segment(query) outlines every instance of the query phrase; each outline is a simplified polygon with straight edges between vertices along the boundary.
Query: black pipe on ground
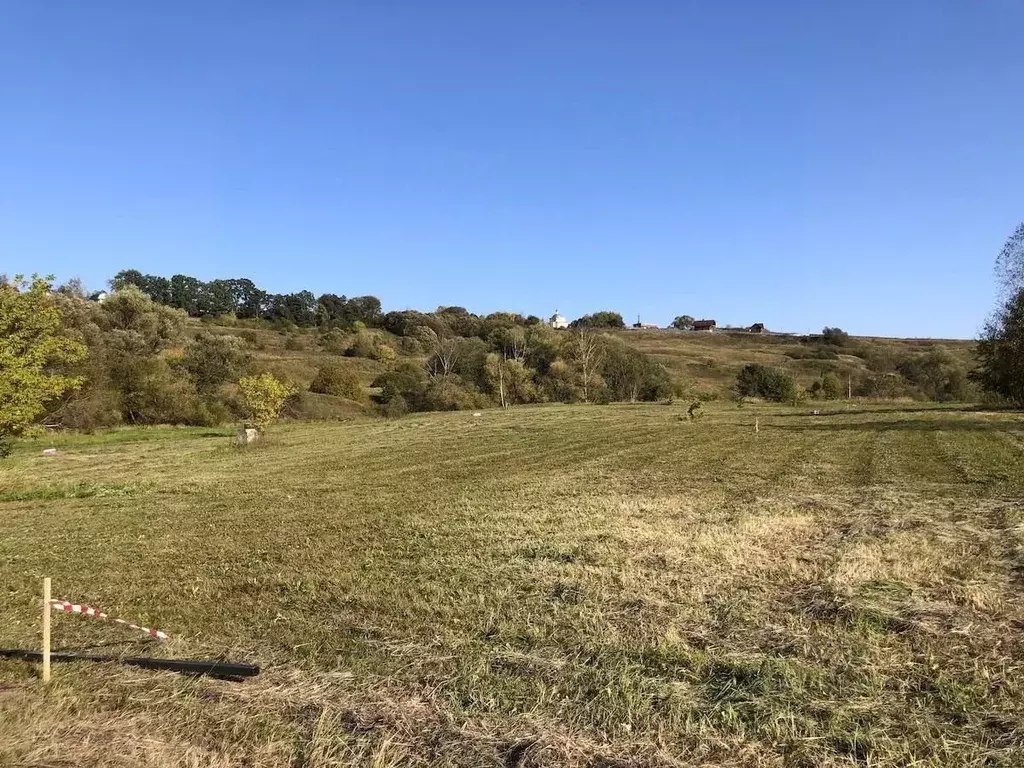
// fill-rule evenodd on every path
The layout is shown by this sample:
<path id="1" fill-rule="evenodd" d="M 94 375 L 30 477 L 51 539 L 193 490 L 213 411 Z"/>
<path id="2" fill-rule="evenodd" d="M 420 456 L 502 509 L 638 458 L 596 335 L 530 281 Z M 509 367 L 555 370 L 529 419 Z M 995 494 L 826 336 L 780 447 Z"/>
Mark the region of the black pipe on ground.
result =
<path id="1" fill-rule="evenodd" d="M 195 676 L 209 676 L 220 679 L 237 681 L 258 675 L 261 668 L 257 665 L 244 663 L 217 661 L 164 659 L 142 657 L 125 657 L 68 653 L 50 653 L 51 662 L 74 661 L 82 661 L 115 663 L 147 669 L 169 671 Z M 42 662 L 42 652 L 17 649 L 0 649 L 0 658 L 15 658 L 29 661 Z"/>

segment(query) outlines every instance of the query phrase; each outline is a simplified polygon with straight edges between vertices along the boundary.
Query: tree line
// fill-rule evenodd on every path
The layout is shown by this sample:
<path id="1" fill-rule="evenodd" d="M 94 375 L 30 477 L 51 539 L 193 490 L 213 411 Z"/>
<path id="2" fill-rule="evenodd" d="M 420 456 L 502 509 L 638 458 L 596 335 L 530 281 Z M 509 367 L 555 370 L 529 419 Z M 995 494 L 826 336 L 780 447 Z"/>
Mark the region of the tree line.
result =
<path id="1" fill-rule="evenodd" d="M 634 349 L 585 322 L 560 333 L 538 319 L 509 312 L 478 316 L 461 307 L 440 307 L 432 313 L 409 311 L 382 313 L 374 297 L 345 298 L 326 294 L 310 304 L 309 294 L 261 298 L 262 318 L 242 309 L 252 295 L 248 281 L 166 281 L 126 270 L 114 278 L 111 294 L 89 301 L 75 282 L 54 289 L 47 279 L 0 279 L 0 440 L 40 424 L 87 430 L 124 424 L 161 424 L 212 425 L 245 420 L 263 424 L 282 407 L 298 415 L 319 413 L 313 395 L 370 405 L 370 395 L 341 356 L 369 357 L 385 365 L 385 371 L 373 382 L 375 403 L 386 416 L 413 410 L 443 410 L 553 401 L 576 402 L 642 401 L 671 396 L 678 388 L 665 369 Z M 286 333 L 285 349 L 305 338 L 320 347 L 319 366 L 311 381 L 294 381 L 257 354 L 265 341 L 256 328 L 268 324 Z M 238 327 L 233 331 L 188 322 L 189 313 L 198 318 L 226 315 L 223 320 Z M 166 304 L 145 293 L 142 286 L 154 291 Z M 222 313 L 230 300 L 237 309 Z M 300 332 L 296 318 L 309 328 Z"/>
<path id="2" fill-rule="evenodd" d="M 118 272 L 110 282 L 115 290 L 132 285 L 159 304 L 182 310 L 190 317 L 233 315 L 240 319 L 259 319 L 302 327 L 317 326 L 347 328 L 359 321 L 370 327 L 378 324 L 382 309 L 380 300 L 373 296 L 348 297 L 327 293 L 317 298 L 308 290 L 287 294 L 271 293 L 257 287 L 251 280 L 243 278 L 202 281 L 194 277 L 178 274 L 169 278 L 146 274 L 134 268 Z"/>
<path id="3" fill-rule="evenodd" d="M 568 331 L 556 332 L 538 317 L 502 312 L 480 316 L 456 306 L 438 307 L 434 312 L 384 311 L 377 297 L 268 293 L 246 279 L 202 281 L 182 274 L 166 278 L 125 269 L 112 280 L 113 293 L 102 301 L 87 301 L 76 282 L 54 289 L 47 279 L 0 278 L 0 441 L 42 422 L 87 429 L 124 423 L 217 424 L 253 416 L 262 403 L 300 402 L 310 392 L 364 403 L 369 396 L 354 375 L 329 355 L 369 356 L 387 367 L 373 382 L 376 403 L 384 414 L 554 401 L 573 402 L 641 401 L 675 397 L 683 390 L 663 366 L 604 330 L 624 327 L 620 314 L 603 310 L 574 320 Z M 979 366 L 968 374 L 943 351 L 878 365 L 861 355 L 878 374 L 847 385 L 854 395 L 877 397 L 905 396 L 904 385 L 935 400 L 965 400 L 968 379 L 1011 405 L 1024 406 L 1024 226 L 1019 225 L 996 260 L 1001 295 L 978 343 Z M 311 383 L 280 381 L 260 366 L 252 350 L 261 348 L 253 330 L 215 334 L 185 322 L 190 318 L 227 316 L 280 329 L 310 327 L 325 357 Z M 754 363 L 741 369 L 734 386 L 735 394 L 788 402 L 807 395 L 828 400 L 842 395 L 842 382 L 827 372 L 803 394 L 789 373 Z M 837 358 L 835 350 L 852 342 L 842 329 L 828 327 L 800 357 Z M 680 315 L 678 326 L 693 320 Z"/>

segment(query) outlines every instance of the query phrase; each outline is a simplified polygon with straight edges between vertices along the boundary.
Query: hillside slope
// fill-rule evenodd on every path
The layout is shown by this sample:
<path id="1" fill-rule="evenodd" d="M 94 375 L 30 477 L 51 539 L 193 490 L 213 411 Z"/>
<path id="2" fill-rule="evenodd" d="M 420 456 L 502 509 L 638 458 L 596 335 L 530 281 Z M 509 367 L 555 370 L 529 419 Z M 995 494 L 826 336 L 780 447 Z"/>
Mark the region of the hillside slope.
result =
<path id="1" fill-rule="evenodd" d="M 649 355 L 694 392 L 710 398 L 725 396 L 730 390 L 740 369 L 751 362 L 780 367 L 794 375 L 802 386 L 810 387 L 813 381 L 828 373 L 837 375 L 845 387 L 851 380 L 855 389 L 870 379 L 892 375 L 902 361 L 941 352 L 965 371 L 975 367 L 974 342 L 961 340 L 852 337 L 840 348 L 826 347 L 816 338 L 735 332 L 686 332 L 666 329 L 652 330 L 629 330 L 612 332 L 619 338 Z M 305 385 L 311 381 L 320 363 L 327 358 L 335 359 L 352 368 L 367 386 L 388 364 L 365 358 L 342 356 L 345 341 L 324 346 L 313 329 L 298 329 L 284 333 L 268 327 L 246 327 L 195 322 L 195 327 L 215 333 L 240 335 L 247 340 L 261 366 Z M 422 359 L 422 355 L 403 354 L 397 338 L 390 337 L 401 359 Z"/>
<path id="2" fill-rule="evenodd" d="M 850 337 L 847 343 L 836 349 L 836 359 L 813 356 L 829 352 L 817 339 L 796 336 L 735 332 L 686 332 L 671 330 L 626 330 L 618 333 L 620 337 L 653 357 L 674 375 L 694 384 L 696 388 L 711 393 L 728 391 L 743 365 L 754 363 L 778 366 L 793 374 L 801 385 L 808 387 L 814 379 L 831 372 L 839 376 L 844 383 L 852 376 L 855 381 L 866 376 L 893 373 L 901 361 L 931 353 L 944 352 L 967 371 L 975 366 L 974 341 L 931 339 L 906 339 L 867 337 Z"/>

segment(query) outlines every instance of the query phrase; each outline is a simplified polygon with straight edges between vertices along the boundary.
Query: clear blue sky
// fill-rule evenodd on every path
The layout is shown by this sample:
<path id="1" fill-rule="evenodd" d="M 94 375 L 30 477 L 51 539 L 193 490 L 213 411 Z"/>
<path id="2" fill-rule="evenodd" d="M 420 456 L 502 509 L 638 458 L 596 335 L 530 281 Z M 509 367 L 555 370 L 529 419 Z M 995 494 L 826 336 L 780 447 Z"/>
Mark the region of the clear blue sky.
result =
<path id="1" fill-rule="evenodd" d="M 993 257 L 1024 213 L 1024 4 L 1015 0 L 917 0 L 853 2 L 722 2 L 577 0 L 346 2 L 15 2 L 0 4 L 0 271 L 77 276 L 96 289 L 121 268 L 201 278 L 248 276 L 267 289 L 378 295 L 387 309 L 461 304 L 478 313 L 504 309 L 544 315 L 610 309 L 660 324 L 681 313 L 789 330 L 813 330 L 827 324 L 866 334 L 972 337 L 993 304 Z"/>

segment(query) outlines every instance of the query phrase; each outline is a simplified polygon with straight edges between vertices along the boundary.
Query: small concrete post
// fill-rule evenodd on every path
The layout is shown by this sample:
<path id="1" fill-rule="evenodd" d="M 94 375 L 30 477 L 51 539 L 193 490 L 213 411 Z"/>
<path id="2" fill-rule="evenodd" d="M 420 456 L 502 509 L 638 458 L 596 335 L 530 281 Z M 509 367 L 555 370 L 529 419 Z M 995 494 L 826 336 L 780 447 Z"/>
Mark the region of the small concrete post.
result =
<path id="1" fill-rule="evenodd" d="M 246 446 L 257 441 L 259 434 L 258 430 L 253 428 L 240 427 L 236 434 L 236 444 L 239 446 Z"/>

